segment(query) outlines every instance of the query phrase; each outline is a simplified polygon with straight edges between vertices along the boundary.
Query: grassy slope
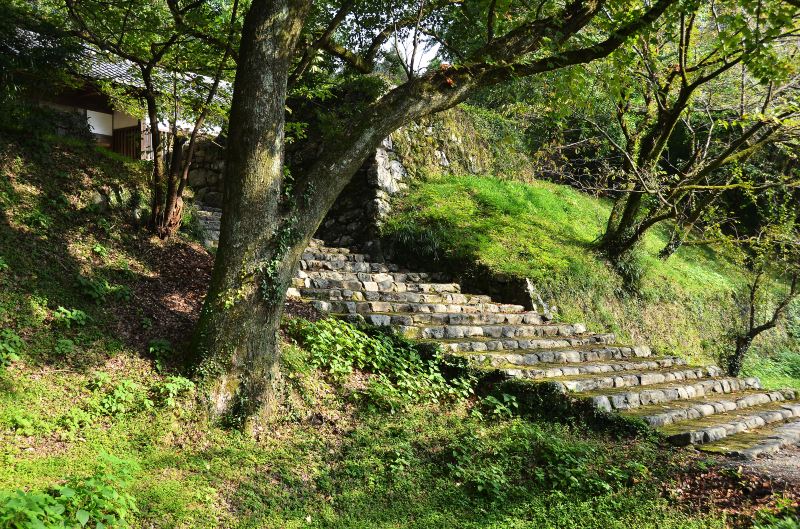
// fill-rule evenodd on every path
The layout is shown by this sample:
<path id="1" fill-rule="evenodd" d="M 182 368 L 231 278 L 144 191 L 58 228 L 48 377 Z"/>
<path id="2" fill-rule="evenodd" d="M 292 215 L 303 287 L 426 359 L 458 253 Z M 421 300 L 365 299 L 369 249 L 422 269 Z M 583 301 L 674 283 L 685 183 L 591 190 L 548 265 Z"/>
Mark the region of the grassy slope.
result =
<path id="1" fill-rule="evenodd" d="M 171 528 L 252 527 L 500 527 L 664 528 L 723 527 L 720 516 L 684 514 L 662 500 L 656 476 L 635 485 L 620 484 L 610 493 L 561 492 L 564 486 L 538 483 L 530 453 L 576 454 L 619 466 L 634 460 L 660 474 L 670 456 L 648 443 L 622 441 L 574 428 L 515 420 L 485 421 L 470 413 L 469 403 L 418 406 L 403 414 L 364 411 L 342 387 L 334 386 L 306 367 L 306 352 L 289 347 L 285 367 L 288 397 L 279 422 L 258 441 L 206 423 L 187 394 L 173 407 L 158 398 L 170 373 L 157 370 L 155 361 L 143 353 L 151 337 L 185 338 L 185 325 L 173 315 L 187 309 L 181 302 L 151 318 L 155 304 L 191 297 L 194 285 L 168 282 L 166 263 L 199 247 L 180 238 L 165 245 L 128 224 L 120 211 L 100 211 L 92 205 L 94 187 L 116 182 L 130 185 L 142 176 L 141 171 L 86 146 L 71 144 L 22 144 L 0 136 L 0 255 L 6 265 L 0 271 L 0 327 L 22 337 L 21 358 L 0 374 L 0 490 L 42 490 L 72 476 L 88 476 L 104 465 L 102 454 L 111 454 L 133 469 L 132 489 L 141 510 L 134 526 Z M 112 289 L 97 304 L 77 283 L 77 274 L 107 281 Z M 507 478 L 513 485 L 501 499 L 478 492 L 474 483 Z M 83 310 L 91 320 L 67 325 L 55 316 L 59 307 Z M 449 466 L 455 449 L 463 452 L 459 471 L 472 478 L 462 481 Z M 568 456 L 563 465 L 567 482 L 572 463 Z M 98 373 L 105 373 L 108 379 L 98 385 Z"/>
<path id="2" fill-rule="evenodd" d="M 595 328 L 611 328 L 625 339 L 648 342 L 663 353 L 677 353 L 699 362 L 713 361 L 725 343 L 726 324 L 733 321 L 731 294 L 743 286 L 746 279 L 734 261 L 706 247 L 687 246 L 665 262 L 655 257 L 666 241 L 666 234 L 657 230 L 647 235 L 641 255 L 640 298 L 626 295 L 619 277 L 590 247 L 601 233 L 610 210 L 610 203 L 565 186 L 539 181 L 528 184 L 488 177 L 438 175 L 416 181 L 408 195 L 401 199 L 393 216 L 384 227 L 384 234 L 398 245 L 409 244 L 416 250 L 449 262 L 456 267 L 479 263 L 496 274 L 531 278 L 549 299 L 555 300 L 566 320 L 585 320 Z M 768 373 L 762 369 L 761 374 L 777 383 L 800 386 L 800 380 Z"/>

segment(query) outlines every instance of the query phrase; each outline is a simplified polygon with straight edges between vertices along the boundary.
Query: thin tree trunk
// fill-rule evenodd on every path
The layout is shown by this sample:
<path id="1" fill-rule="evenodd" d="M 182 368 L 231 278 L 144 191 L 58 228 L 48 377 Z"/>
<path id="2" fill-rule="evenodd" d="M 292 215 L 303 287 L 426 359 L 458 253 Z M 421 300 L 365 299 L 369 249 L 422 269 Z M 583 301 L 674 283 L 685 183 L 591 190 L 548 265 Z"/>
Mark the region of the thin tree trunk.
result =
<path id="1" fill-rule="evenodd" d="M 637 225 L 637 219 L 640 214 L 642 206 L 642 194 L 633 192 L 627 194 L 620 199 L 624 205 L 621 209 L 621 215 L 618 210 L 615 215 L 612 211 L 612 217 L 615 217 L 617 221 L 613 227 L 609 224 L 606 232 L 600 243 L 599 248 L 613 263 L 620 259 L 637 241 L 632 241 L 631 238 L 636 231 Z M 609 221 L 613 220 L 610 216 Z"/>
<path id="2" fill-rule="evenodd" d="M 173 137 L 171 159 L 167 184 L 166 200 L 164 212 L 156 231 L 158 236 L 163 239 L 172 235 L 179 229 L 181 222 L 183 207 L 181 180 L 184 172 L 184 167 L 188 167 L 187 155 L 184 154 L 184 147 L 186 139 L 175 134 Z"/>
<path id="3" fill-rule="evenodd" d="M 164 198 L 164 191 L 165 165 L 162 153 L 163 149 L 162 141 L 162 136 L 158 126 L 159 121 L 157 104 L 155 95 L 150 91 L 145 97 L 147 107 L 151 138 L 151 144 L 153 152 L 153 161 L 152 184 L 153 191 L 151 209 L 150 228 L 155 232 L 163 216 Z"/>
<path id="4" fill-rule="evenodd" d="M 663 249 L 659 252 L 659 258 L 665 260 L 672 256 L 682 245 L 689 236 L 702 215 L 720 196 L 720 194 L 709 194 L 700 198 L 686 221 L 681 223 L 677 219 L 669 240 Z"/>
<path id="5" fill-rule="evenodd" d="M 163 222 L 159 229 L 159 237 L 168 238 L 175 234 L 181 226 L 183 210 L 183 194 L 188 183 L 189 173 L 196 148 L 198 136 L 216 96 L 225 67 L 232 52 L 232 48 L 236 27 L 235 23 L 238 11 L 238 0 L 234 0 L 230 18 L 229 31 L 225 51 L 220 61 L 211 87 L 206 97 L 201 111 L 194 124 L 185 153 L 181 153 L 181 157 L 179 161 L 173 164 L 176 185 L 171 187 L 167 197 L 167 204 Z M 185 140 L 180 142 L 176 136 L 174 144 L 182 147 Z"/>
<path id="6" fill-rule="evenodd" d="M 274 409 L 273 397 L 279 380 L 277 334 L 283 307 L 283 297 L 299 254 L 294 216 L 282 201 L 285 98 L 289 64 L 309 4 L 302 0 L 255 0 L 245 18 L 231 112 L 225 171 L 225 183 L 220 240 L 210 287 L 194 337 L 194 348 L 209 399 L 211 416 L 227 417 L 252 433 L 256 433 Z"/>

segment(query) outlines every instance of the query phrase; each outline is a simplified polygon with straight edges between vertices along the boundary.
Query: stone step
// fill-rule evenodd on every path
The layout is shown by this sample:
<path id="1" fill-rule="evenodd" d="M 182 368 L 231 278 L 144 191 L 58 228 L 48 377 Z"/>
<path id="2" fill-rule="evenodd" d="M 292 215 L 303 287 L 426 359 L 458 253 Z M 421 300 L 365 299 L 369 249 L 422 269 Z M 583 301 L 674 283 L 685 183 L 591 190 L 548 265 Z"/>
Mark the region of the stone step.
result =
<path id="1" fill-rule="evenodd" d="M 597 408 L 605 411 L 634 409 L 644 406 L 706 396 L 725 394 L 750 389 L 757 389 L 761 388 L 759 379 L 754 377 L 745 378 L 727 377 L 722 377 L 688 382 L 669 382 L 661 384 L 656 384 L 646 388 L 632 390 L 628 388 L 606 389 L 590 392 L 584 396 L 590 399 Z"/>
<path id="2" fill-rule="evenodd" d="M 583 346 L 602 344 L 606 345 L 614 343 L 616 337 L 612 334 L 588 334 L 583 336 L 554 338 L 508 338 L 504 339 L 486 338 L 442 339 L 436 340 L 446 352 L 474 352 L 543 349 L 562 349 Z"/>
<path id="3" fill-rule="evenodd" d="M 370 262 L 370 256 L 362 253 L 350 253 L 347 249 L 315 248 L 307 248 L 301 255 L 301 260 L 310 261 L 332 261 L 355 262 Z"/>
<path id="4" fill-rule="evenodd" d="M 513 325 L 454 325 L 436 326 L 414 325 L 397 325 L 398 330 L 409 338 L 425 340 L 436 339 L 450 339 L 480 337 L 493 338 L 558 337 L 578 337 L 585 333 L 586 329 L 582 326 L 566 325 Z M 388 317 L 381 318 L 369 317 L 367 321 L 382 321 L 388 326 Z"/>
<path id="5" fill-rule="evenodd" d="M 632 371 L 642 371 L 655 370 L 685 365 L 685 360 L 673 357 L 627 360 L 578 363 L 543 363 L 531 366 L 519 367 L 513 364 L 509 364 L 491 367 L 498 368 L 507 376 L 511 378 L 518 378 L 531 380 L 554 379 L 579 375 L 613 373 Z"/>
<path id="6" fill-rule="evenodd" d="M 498 368 L 510 365 L 538 367 L 542 364 L 572 364 L 629 360 L 639 358 L 648 358 L 652 355 L 648 346 L 625 347 L 607 346 L 586 346 L 582 347 L 553 350 L 527 351 L 528 350 L 473 353 L 458 353 L 461 355 L 470 358 L 477 364 Z"/>
<path id="7" fill-rule="evenodd" d="M 789 446 L 800 445 L 800 419 L 794 418 L 782 423 L 767 425 L 759 429 L 730 435 L 718 441 L 702 444 L 699 448 L 704 451 L 722 453 L 742 459 L 755 459 L 762 456 L 773 454 Z"/>
<path id="8" fill-rule="evenodd" d="M 654 427 L 660 427 L 684 421 L 706 417 L 722 413 L 758 406 L 775 402 L 789 401 L 798 398 L 793 390 L 777 391 L 767 391 L 750 390 L 741 392 L 731 393 L 726 396 L 711 396 L 672 402 L 667 404 L 659 404 L 644 406 L 624 413 L 641 418 Z"/>
<path id="9" fill-rule="evenodd" d="M 294 288 L 307 289 L 346 290 L 365 292 L 430 293 L 460 293 L 460 285 L 456 283 L 435 283 L 413 282 L 396 282 L 391 280 L 378 282 L 354 280 L 343 280 L 315 278 L 304 278 L 296 277 L 291 280 Z"/>
<path id="10" fill-rule="evenodd" d="M 328 270 L 312 270 L 307 269 L 298 271 L 294 277 L 303 279 L 324 280 L 353 281 L 384 283 L 389 282 L 402 283 L 447 283 L 442 274 L 435 273 L 397 272 L 359 272 Z"/>
<path id="11" fill-rule="evenodd" d="M 471 305 L 420 303 L 384 302 L 326 301 L 317 300 L 312 303 L 318 311 L 336 314 L 362 314 L 365 318 L 370 315 L 381 316 L 389 316 L 393 325 L 418 324 L 430 323 L 439 324 L 503 324 L 507 323 L 535 325 L 542 323 L 542 317 L 537 312 L 520 310 L 516 311 L 522 306 L 493 303 Z M 377 318 L 377 321 L 385 321 L 385 318 Z M 500 310 L 504 308 L 512 310 Z"/>
<path id="12" fill-rule="evenodd" d="M 321 260 L 310 260 L 304 259 L 300 261 L 300 270 L 307 271 L 337 271 L 343 273 L 383 273 L 398 272 L 402 269 L 397 265 L 387 263 L 369 262 L 365 261 L 359 262 L 339 260 L 335 261 Z"/>
<path id="13" fill-rule="evenodd" d="M 624 388 L 655 385 L 669 382 L 705 379 L 711 377 L 717 376 L 721 373 L 720 369 L 714 366 L 708 367 L 678 367 L 647 371 L 601 375 L 580 375 L 549 380 L 567 391 L 577 393 L 594 391 L 611 388 Z"/>
<path id="14" fill-rule="evenodd" d="M 738 410 L 668 425 L 660 429 L 670 442 L 679 446 L 684 446 L 692 444 L 701 444 L 713 442 L 741 432 L 755 430 L 769 424 L 783 422 L 789 419 L 800 417 L 800 403 L 794 401 L 790 402 L 774 402 L 746 409 L 742 411 Z"/>
<path id="15" fill-rule="evenodd" d="M 492 302 L 489 296 L 457 293 L 388 292 L 351 290 L 347 289 L 328 289 L 290 288 L 286 295 L 293 297 L 298 297 L 315 300 L 330 301 L 365 301 L 399 303 L 458 305 L 480 305 L 477 310 L 487 310 L 486 305 L 496 305 L 495 312 L 520 312 L 525 309 L 520 305 L 513 305 L 499 304 Z"/>
<path id="16" fill-rule="evenodd" d="M 484 316 L 488 314 L 446 314 L 450 316 L 465 316 L 461 318 L 448 318 L 457 321 L 461 319 L 461 323 L 433 326 L 417 323 L 413 314 L 369 313 L 362 314 L 354 313 L 348 313 L 342 314 L 332 313 L 332 315 L 350 321 L 362 321 L 371 325 L 380 326 L 395 326 L 409 338 L 422 339 L 454 338 L 478 336 L 478 337 L 492 337 L 496 338 L 522 336 L 538 337 L 551 336 L 573 336 L 582 334 L 586 332 L 586 327 L 581 324 L 550 324 L 536 323 L 528 325 L 514 323 L 502 325 L 473 323 L 468 316 Z"/>

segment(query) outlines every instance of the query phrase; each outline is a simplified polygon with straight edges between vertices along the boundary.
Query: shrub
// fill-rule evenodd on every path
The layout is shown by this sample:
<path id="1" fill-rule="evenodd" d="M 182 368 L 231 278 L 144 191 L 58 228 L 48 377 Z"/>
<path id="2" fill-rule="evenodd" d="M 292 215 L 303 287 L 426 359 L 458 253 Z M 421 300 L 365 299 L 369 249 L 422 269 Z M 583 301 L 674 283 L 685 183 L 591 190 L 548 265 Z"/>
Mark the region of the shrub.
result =
<path id="1" fill-rule="evenodd" d="M 463 398 L 471 394 L 474 381 L 464 370 L 458 369 L 454 376 L 447 377 L 444 372 L 454 367 L 437 349 L 431 349 L 422 344 L 415 344 L 394 333 L 391 329 L 372 327 L 360 327 L 334 318 L 328 318 L 313 323 L 302 319 L 292 320 L 289 325 L 289 333 L 309 351 L 311 365 L 328 371 L 334 379 L 340 382 L 356 369 L 373 374 L 364 393 L 374 405 L 394 411 L 416 402 L 429 402 L 452 398 Z"/>
<path id="2" fill-rule="evenodd" d="M 7 529 L 76 529 L 86 527 L 96 529 L 125 529 L 129 527 L 130 517 L 137 511 L 134 498 L 124 490 L 129 480 L 128 474 L 119 472 L 112 474 L 104 472 L 85 478 L 73 478 L 64 485 L 44 492 L 30 491 L 0 492 L 0 526 Z"/>
<path id="3" fill-rule="evenodd" d="M 100 412 L 105 415 L 112 416 L 121 415 L 143 409 L 150 409 L 154 403 L 146 396 L 143 387 L 130 379 L 123 379 L 118 383 L 111 387 L 100 400 L 98 406 Z"/>
<path id="4" fill-rule="evenodd" d="M 148 350 L 155 362 L 155 367 L 158 372 L 162 372 L 172 352 L 172 346 L 170 341 L 158 338 L 150 341 L 148 345 Z"/>
<path id="5" fill-rule="evenodd" d="M 73 407 L 63 416 L 59 419 L 58 424 L 63 430 L 64 437 L 68 439 L 74 438 L 75 434 L 84 428 L 92 424 L 93 420 L 92 415 L 87 411 L 77 407 Z"/>
<path id="6" fill-rule="evenodd" d="M 498 418 L 511 418 L 517 411 L 519 406 L 516 396 L 506 393 L 502 393 L 500 398 L 490 395 L 482 399 L 481 403 L 491 417 Z"/>
<path id="7" fill-rule="evenodd" d="M 96 243 L 92 248 L 92 252 L 102 258 L 108 257 L 109 253 L 109 249 L 103 245 L 99 243 Z"/>
<path id="8" fill-rule="evenodd" d="M 190 380 L 180 376 L 171 376 L 166 378 L 163 382 L 158 383 L 153 386 L 152 390 L 158 403 L 172 409 L 176 405 L 178 398 L 189 393 L 194 390 L 195 384 Z"/>
<path id="9" fill-rule="evenodd" d="M 86 313 L 78 309 L 68 309 L 62 306 L 59 306 L 54 313 L 54 319 L 62 325 L 69 329 L 74 324 L 80 326 L 84 326 L 90 319 Z"/>
<path id="10" fill-rule="evenodd" d="M 131 292 L 129 288 L 123 285 L 113 285 L 106 280 L 101 278 L 97 278 L 78 276 L 77 282 L 82 294 L 90 298 L 98 304 L 105 300 L 107 296 L 111 295 L 117 299 L 127 301 L 131 299 Z"/>
<path id="11" fill-rule="evenodd" d="M 19 355 L 24 345 L 22 340 L 15 332 L 10 329 L 2 329 L 0 332 L 0 372 L 13 362 L 19 359 Z"/>

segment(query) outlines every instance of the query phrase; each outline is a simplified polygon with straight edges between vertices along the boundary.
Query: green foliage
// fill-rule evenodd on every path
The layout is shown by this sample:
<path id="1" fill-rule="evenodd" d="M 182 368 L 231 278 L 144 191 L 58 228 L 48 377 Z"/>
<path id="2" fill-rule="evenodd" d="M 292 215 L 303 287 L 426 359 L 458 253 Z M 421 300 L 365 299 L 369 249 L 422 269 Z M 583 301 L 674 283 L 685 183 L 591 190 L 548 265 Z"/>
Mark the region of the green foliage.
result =
<path id="1" fill-rule="evenodd" d="M 47 230 L 52 223 L 52 218 L 37 208 L 34 208 L 22 216 L 22 222 L 29 227 L 38 230 Z"/>
<path id="2" fill-rule="evenodd" d="M 54 313 L 53 316 L 56 321 L 68 329 L 72 327 L 73 324 L 79 326 L 85 326 L 90 319 L 90 317 L 83 311 L 79 309 L 68 309 L 62 306 L 59 306 Z"/>
<path id="3" fill-rule="evenodd" d="M 56 353 L 62 356 L 67 356 L 75 351 L 76 346 L 73 340 L 66 338 L 59 338 L 56 343 L 54 350 Z"/>
<path id="4" fill-rule="evenodd" d="M 193 391 L 195 387 L 194 383 L 189 379 L 179 376 L 170 376 L 163 381 L 154 385 L 152 389 L 156 397 L 158 403 L 169 408 L 175 408 L 179 398 Z"/>
<path id="5" fill-rule="evenodd" d="M 502 436 L 494 435 L 478 436 L 470 432 L 458 438 L 450 449 L 451 460 L 447 464 L 448 470 L 456 481 L 465 485 L 478 494 L 487 496 L 494 500 L 501 500 L 511 494 L 521 493 L 529 479 L 545 490 L 570 491 L 588 495 L 608 494 L 638 480 L 645 479 L 649 472 L 644 465 L 634 461 L 611 461 L 608 456 L 587 443 L 565 441 L 542 430 L 538 424 L 516 418 L 503 426 Z"/>
<path id="6" fill-rule="evenodd" d="M 109 254 L 109 249 L 101 244 L 97 243 L 92 248 L 92 252 L 96 255 L 102 258 L 106 258 Z"/>
<path id="7" fill-rule="evenodd" d="M 34 436 L 46 430 L 44 423 L 36 417 L 26 412 L 18 411 L 11 414 L 8 421 L 11 428 L 15 433 L 24 436 Z"/>
<path id="8" fill-rule="evenodd" d="M 129 379 L 124 379 L 114 384 L 109 382 L 105 382 L 100 385 L 95 385 L 95 389 L 98 399 L 92 402 L 92 406 L 94 411 L 102 415 L 113 417 L 133 413 L 138 411 L 151 409 L 154 403 L 149 398 L 145 389 L 139 384 Z"/>
<path id="9" fill-rule="evenodd" d="M 76 41 L 66 36 L 60 24 L 46 22 L 30 13 L 31 6 L 27 3 L 10 1 L 0 5 L 0 104 L 21 99 L 25 96 L 38 96 L 57 83 L 64 83 L 68 80 L 66 73 L 70 64 L 81 50 Z M 4 120 L 13 123 L 15 116 L 7 116 L 4 111 Z M 13 111 L 13 104 L 6 109 Z M 31 38 L 31 34 L 35 34 L 37 38 Z"/>
<path id="10" fill-rule="evenodd" d="M 169 361 L 173 351 L 171 341 L 164 339 L 158 338 L 150 341 L 148 345 L 148 351 L 155 361 L 156 371 L 162 372 Z"/>
<path id="11" fill-rule="evenodd" d="M 791 500 L 785 499 L 779 502 L 776 509 L 762 510 L 757 513 L 753 529 L 800 529 L 800 508 L 792 504 Z"/>
<path id="12" fill-rule="evenodd" d="M 0 372 L 13 362 L 18 360 L 24 344 L 22 340 L 15 332 L 10 329 L 2 329 L 0 332 Z"/>
<path id="13" fill-rule="evenodd" d="M 77 282 L 83 295 L 91 299 L 98 304 L 102 303 L 109 296 L 113 297 L 119 300 L 128 301 L 132 298 L 130 288 L 124 285 L 111 284 L 107 279 L 96 277 L 85 277 L 80 274 L 77 278 Z"/>
<path id="14" fill-rule="evenodd" d="M 300 319 L 292 320 L 289 325 L 289 333 L 309 351 L 310 363 L 313 367 L 325 369 L 336 380 L 341 382 L 356 369 L 373 374 L 364 393 L 374 405 L 392 410 L 402 409 L 413 403 L 465 398 L 472 393 L 472 380 L 466 373 L 448 378 L 443 372 L 450 366 L 438 350 L 431 350 L 413 343 L 386 329 L 376 327 L 360 329 L 352 324 L 332 317 L 315 322 Z"/>
<path id="15" fill-rule="evenodd" d="M 83 478 L 73 478 L 64 485 L 43 492 L 18 490 L 10 493 L 0 491 L 0 526 L 10 529 L 79 529 L 83 528 L 100 529 L 125 529 L 129 527 L 133 515 L 137 512 L 136 503 L 132 495 L 124 489 L 129 485 L 130 476 L 121 468 L 112 474 L 106 472 Z"/>
<path id="16" fill-rule="evenodd" d="M 89 426 L 93 423 L 93 415 L 88 411 L 80 408 L 74 407 L 69 409 L 67 413 L 60 417 L 58 421 L 58 426 L 63 429 L 62 435 L 68 439 L 73 439 L 78 432 Z"/>
<path id="17" fill-rule="evenodd" d="M 744 376 L 754 376 L 759 378 L 764 386 L 768 388 L 780 388 L 791 387 L 800 390 L 800 348 L 782 348 L 770 353 L 752 354 L 746 356 L 742 372 Z"/>
<path id="18" fill-rule="evenodd" d="M 481 403 L 491 417 L 499 419 L 510 418 L 515 414 L 519 407 L 519 405 L 515 396 L 503 392 L 500 398 L 490 395 L 482 399 Z"/>

